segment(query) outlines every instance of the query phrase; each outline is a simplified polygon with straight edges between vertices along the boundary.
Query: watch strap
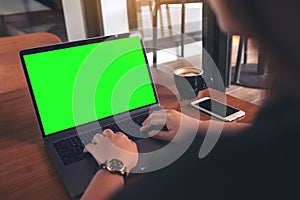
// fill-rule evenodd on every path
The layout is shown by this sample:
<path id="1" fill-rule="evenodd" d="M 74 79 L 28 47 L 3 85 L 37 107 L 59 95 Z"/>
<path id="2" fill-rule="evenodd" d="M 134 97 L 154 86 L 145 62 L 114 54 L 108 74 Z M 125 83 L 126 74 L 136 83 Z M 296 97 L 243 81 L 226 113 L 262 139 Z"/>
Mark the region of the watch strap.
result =
<path id="1" fill-rule="evenodd" d="M 126 172 L 123 174 L 119 173 L 115 173 L 111 171 L 110 171 L 106 168 L 106 164 L 105 163 L 101 163 L 103 164 L 98 165 L 95 171 L 96 174 L 99 170 L 104 169 L 111 173 L 112 174 L 114 174 L 122 176 L 124 180 L 124 186 L 125 186 L 127 181 L 127 177 L 128 173 Z"/>

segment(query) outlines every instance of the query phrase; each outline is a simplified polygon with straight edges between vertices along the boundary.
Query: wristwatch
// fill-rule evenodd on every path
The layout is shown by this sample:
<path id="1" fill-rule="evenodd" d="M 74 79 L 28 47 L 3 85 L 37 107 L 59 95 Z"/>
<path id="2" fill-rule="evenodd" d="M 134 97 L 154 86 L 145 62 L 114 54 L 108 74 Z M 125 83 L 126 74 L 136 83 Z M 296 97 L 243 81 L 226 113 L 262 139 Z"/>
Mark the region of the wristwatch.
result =
<path id="1" fill-rule="evenodd" d="M 113 174 L 117 174 L 123 176 L 125 185 L 126 183 L 126 175 L 127 177 L 126 167 L 124 163 L 121 160 L 117 159 L 111 159 L 103 163 L 97 167 L 97 171 L 101 169 L 105 169 L 111 173 Z"/>

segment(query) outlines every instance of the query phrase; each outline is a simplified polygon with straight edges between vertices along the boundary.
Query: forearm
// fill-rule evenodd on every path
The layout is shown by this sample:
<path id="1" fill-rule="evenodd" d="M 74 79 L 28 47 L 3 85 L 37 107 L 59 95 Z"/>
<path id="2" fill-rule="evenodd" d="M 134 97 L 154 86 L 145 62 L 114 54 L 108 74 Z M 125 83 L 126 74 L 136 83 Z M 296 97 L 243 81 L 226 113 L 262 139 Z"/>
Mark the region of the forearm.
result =
<path id="1" fill-rule="evenodd" d="M 209 127 L 212 131 L 216 130 L 216 131 L 221 129 L 223 133 L 224 132 L 235 132 L 240 131 L 244 129 L 248 128 L 252 125 L 247 123 L 231 122 L 225 122 L 214 120 L 209 120 L 205 121 L 200 121 L 198 129 L 199 134 L 200 133 L 206 133 Z"/>
<path id="2" fill-rule="evenodd" d="M 114 194 L 124 187 L 124 181 L 123 177 L 117 174 L 113 174 L 104 169 L 102 169 L 96 173 L 94 177 L 86 190 L 81 199 L 83 200 L 88 199 L 107 199 L 111 198 Z"/>

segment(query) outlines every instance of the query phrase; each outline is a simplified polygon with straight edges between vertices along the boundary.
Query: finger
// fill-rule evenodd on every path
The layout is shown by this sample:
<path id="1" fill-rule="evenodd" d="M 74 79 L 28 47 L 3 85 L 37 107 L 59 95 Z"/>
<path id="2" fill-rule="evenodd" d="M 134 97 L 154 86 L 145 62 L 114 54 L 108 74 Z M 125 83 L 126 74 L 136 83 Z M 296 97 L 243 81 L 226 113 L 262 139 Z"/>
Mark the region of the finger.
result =
<path id="1" fill-rule="evenodd" d="M 158 110 L 160 111 L 155 111 L 150 114 L 142 124 L 143 126 L 150 122 L 152 120 L 150 119 L 157 118 L 165 118 L 166 116 L 166 112 L 168 111 L 164 110 Z"/>
<path id="2" fill-rule="evenodd" d="M 84 153 L 91 152 L 91 149 L 94 148 L 95 145 L 91 143 L 90 143 L 88 144 L 87 144 L 83 150 Z"/>
<path id="3" fill-rule="evenodd" d="M 148 133 L 149 137 L 150 137 L 161 140 L 170 141 L 173 139 L 174 135 L 172 132 L 168 131 L 160 131 L 155 130 L 151 131 Z"/>
<path id="4" fill-rule="evenodd" d="M 142 126 L 140 129 L 141 132 L 143 132 L 147 130 L 147 128 L 148 130 L 151 125 L 149 124 L 146 125 Z"/>
<path id="5" fill-rule="evenodd" d="M 127 137 L 124 133 L 119 131 L 119 132 L 114 133 L 119 136 L 123 136 L 122 137 L 124 136 Z"/>
<path id="6" fill-rule="evenodd" d="M 165 123 L 164 122 L 160 122 L 158 123 L 153 123 L 152 125 L 152 123 L 146 126 L 141 127 L 140 130 L 141 132 L 145 132 L 153 130 L 162 130 L 163 126 L 164 128 Z"/>
<path id="7" fill-rule="evenodd" d="M 142 132 L 147 130 L 151 128 L 152 127 L 157 127 L 154 129 L 161 129 L 164 124 L 165 126 L 166 121 L 165 119 L 157 118 L 153 119 L 151 119 L 150 123 L 140 128 L 140 132 L 141 130 Z"/>
<path id="8" fill-rule="evenodd" d="M 124 137 L 128 139 L 128 138 L 124 133 L 119 131 L 120 132 L 116 132 L 115 135 L 117 138 L 123 138 Z"/>
<path id="9" fill-rule="evenodd" d="M 106 129 L 101 133 L 104 135 L 110 134 L 114 134 L 114 132 L 110 129 Z"/>
<path id="10" fill-rule="evenodd" d="M 143 121 L 142 126 L 146 125 L 151 122 L 149 121 L 151 120 L 149 115 L 146 119 L 145 121 L 144 119 L 144 123 Z"/>
<path id="11" fill-rule="evenodd" d="M 135 143 L 133 140 L 129 139 L 129 140 L 131 143 Z"/>
<path id="12" fill-rule="evenodd" d="M 84 153 L 87 153 L 88 151 L 89 150 L 85 147 L 83 150 Z"/>
<path id="13" fill-rule="evenodd" d="M 114 133 L 111 129 L 105 129 L 102 134 L 106 137 L 110 139 L 113 137 Z"/>
<path id="14" fill-rule="evenodd" d="M 103 155 L 99 154 L 99 149 L 96 148 L 98 147 L 94 144 L 90 143 L 91 144 L 86 145 L 83 151 L 85 152 L 83 153 L 87 153 L 88 152 L 94 157 L 98 164 L 100 164 L 104 162 L 106 160 L 103 157 Z"/>
<path id="15" fill-rule="evenodd" d="M 150 119 L 155 118 L 166 118 L 166 116 L 167 110 L 158 110 L 160 111 L 155 111 L 149 115 Z"/>
<path id="16" fill-rule="evenodd" d="M 141 132 L 146 131 L 151 125 L 150 126 L 151 120 L 150 116 L 149 115 L 143 123 L 142 122 L 142 127 L 140 129 Z"/>
<path id="17" fill-rule="evenodd" d="M 96 144 L 100 142 L 103 137 L 101 134 L 95 134 L 92 140 L 92 143 Z"/>
<path id="18" fill-rule="evenodd" d="M 150 116 L 146 119 L 142 125 L 142 128 L 141 126 L 140 131 L 144 131 L 148 129 L 150 126 L 154 126 L 165 125 L 166 121 L 166 115 L 161 113 L 162 112 L 158 111 L 156 113 Z"/>

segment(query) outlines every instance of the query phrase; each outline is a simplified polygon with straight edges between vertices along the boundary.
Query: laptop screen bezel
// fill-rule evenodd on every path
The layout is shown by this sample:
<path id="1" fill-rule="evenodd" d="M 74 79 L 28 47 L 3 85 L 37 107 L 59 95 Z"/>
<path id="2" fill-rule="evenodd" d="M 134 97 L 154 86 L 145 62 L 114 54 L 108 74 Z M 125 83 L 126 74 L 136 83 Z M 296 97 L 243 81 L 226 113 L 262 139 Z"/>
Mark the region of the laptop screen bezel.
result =
<path id="1" fill-rule="evenodd" d="M 43 138 L 47 138 L 58 134 L 64 132 L 70 131 L 77 128 L 77 126 L 72 127 L 49 134 L 45 135 L 44 129 L 41 118 L 35 98 L 32 86 L 30 80 L 25 61 L 24 56 L 37 53 L 51 51 L 61 49 L 74 47 L 79 46 L 96 43 L 99 43 L 107 41 L 125 38 L 139 36 L 141 45 L 143 53 L 151 83 L 155 98 L 155 102 L 154 103 L 137 108 L 117 114 L 117 115 L 121 115 L 128 112 L 131 114 L 135 114 L 137 110 L 147 110 L 148 106 L 150 109 L 156 105 L 159 106 L 159 103 L 156 90 L 146 54 L 146 50 L 143 42 L 141 37 L 135 33 L 124 33 L 120 34 L 108 36 L 98 37 L 70 42 L 59 43 L 52 45 L 33 48 L 21 50 L 19 54 L 22 66 L 26 80 L 32 103 L 34 108 L 35 114 L 38 121 L 39 127 Z M 95 120 L 78 126 L 83 126 L 87 124 L 93 123 L 98 121 L 100 124 L 100 121 L 112 121 L 108 119 L 115 117 L 113 116 L 109 116 L 104 118 Z"/>

